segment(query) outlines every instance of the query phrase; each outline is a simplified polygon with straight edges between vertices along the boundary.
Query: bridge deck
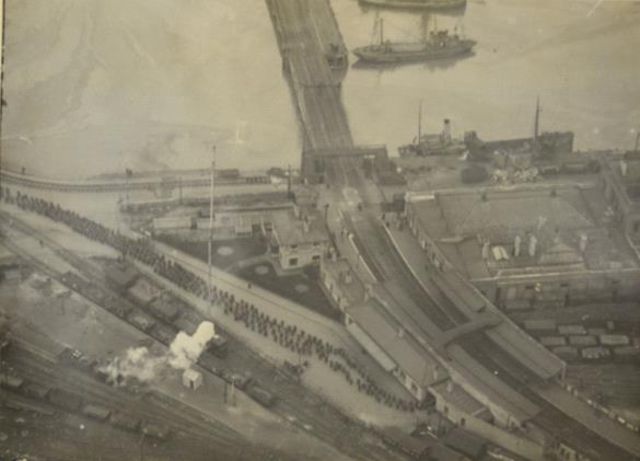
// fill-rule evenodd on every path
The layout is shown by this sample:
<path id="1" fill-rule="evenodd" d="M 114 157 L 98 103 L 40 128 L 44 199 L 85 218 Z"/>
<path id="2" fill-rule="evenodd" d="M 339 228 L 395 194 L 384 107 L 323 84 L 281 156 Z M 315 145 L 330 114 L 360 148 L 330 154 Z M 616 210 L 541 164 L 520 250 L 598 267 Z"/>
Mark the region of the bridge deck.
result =
<path id="1" fill-rule="evenodd" d="M 340 32 L 328 0 L 267 0 L 283 61 L 295 102 L 303 133 L 305 150 L 311 150 L 343 147 L 348 148 L 354 146 L 346 114 L 341 98 L 341 77 L 331 68 L 328 58 L 332 45 L 344 52 L 344 46 Z"/>

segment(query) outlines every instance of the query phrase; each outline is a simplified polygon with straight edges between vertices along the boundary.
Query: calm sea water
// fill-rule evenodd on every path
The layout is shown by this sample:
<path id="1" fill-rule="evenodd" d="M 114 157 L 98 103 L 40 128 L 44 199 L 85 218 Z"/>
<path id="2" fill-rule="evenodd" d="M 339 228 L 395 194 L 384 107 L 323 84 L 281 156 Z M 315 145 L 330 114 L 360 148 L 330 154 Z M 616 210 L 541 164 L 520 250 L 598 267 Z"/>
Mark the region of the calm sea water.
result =
<path id="1" fill-rule="evenodd" d="M 275 165 L 298 164 L 300 151 L 296 121 L 269 18 L 263 0 L 109 0 L 9 0 L 5 95 L 9 105 L 3 118 L 3 160 L 12 167 L 61 177 L 86 176 L 127 168 L 144 169 L 204 167 L 208 162 L 212 145 L 217 145 L 218 162 L 222 167 L 259 168 Z M 418 105 L 423 100 L 423 131 L 439 131 L 443 117 L 451 119 L 456 133 L 474 129 L 485 139 L 531 135 L 536 97 L 541 97 L 543 130 L 574 130 L 577 148 L 630 148 L 640 125 L 640 59 L 640 4 L 627 1 L 605 1 L 593 12 L 594 1 L 550 0 L 502 0 L 470 1 L 465 11 L 457 15 L 433 15 L 362 8 L 356 0 L 331 0 L 348 48 L 370 43 L 375 17 L 384 17 L 385 36 L 393 40 L 418 40 L 425 26 L 460 30 L 478 42 L 474 55 L 461 60 L 430 65 L 419 64 L 385 69 L 350 67 L 343 85 L 343 96 L 355 140 L 364 144 L 388 144 L 391 153 L 415 136 Z"/>

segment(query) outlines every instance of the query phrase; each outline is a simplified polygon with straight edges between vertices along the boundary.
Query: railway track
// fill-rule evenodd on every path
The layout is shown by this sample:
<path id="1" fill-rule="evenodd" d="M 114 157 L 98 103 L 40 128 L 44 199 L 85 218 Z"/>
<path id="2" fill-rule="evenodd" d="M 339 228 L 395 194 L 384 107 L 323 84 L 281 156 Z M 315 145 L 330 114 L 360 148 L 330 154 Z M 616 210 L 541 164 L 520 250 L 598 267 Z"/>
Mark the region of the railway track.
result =
<path id="1" fill-rule="evenodd" d="M 458 343 L 478 364 L 493 372 L 499 379 L 538 406 L 542 411 L 533 421 L 551 435 L 561 437 L 569 446 L 599 460 L 620 459 L 632 459 L 629 454 L 617 446 L 598 435 L 553 406 L 532 390 L 530 386 L 540 382 L 539 378 L 531 372 L 484 333 L 480 331 L 460 339 Z M 447 295 L 435 282 L 429 282 L 429 290 L 424 289 L 415 278 L 393 246 L 387 240 L 382 229 L 376 229 L 375 217 L 369 216 L 369 222 L 356 231 L 365 247 L 377 249 L 374 254 L 369 253 L 369 257 L 373 257 L 372 267 L 385 267 L 386 274 L 382 281 L 392 277 L 401 282 L 403 287 L 414 303 L 443 331 L 465 323 L 467 318 Z"/>
<path id="2" fill-rule="evenodd" d="M 300 384 L 278 380 L 260 379 L 261 386 L 279 397 L 279 401 L 272 410 L 276 414 L 309 432 L 321 440 L 338 446 L 341 451 L 355 459 L 367 461 L 407 460 L 406 456 L 396 451 L 390 450 L 381 443 L 371 441 L 373 435 L 366 429 L 360 426 L 317 397 L 309 397 L 309 393 Z M 0 219 L 6 223 L 10 221 L 12 228 L 40 241 L 55 252 L 55 254 L 72 266 L 84 277 L 98 283 L 103 280 L 103 273 L 99 266 L 74 254 L 56 242 L 17 219 L 9 218 L 6 213 L 0 212 Z M 8 247 L 44 273 L 57 280 L 61 280 L 65 274 L 52 268 L 25 252 L 6 238 L 5 243 Z M 275 376 L 274 367 L 255 355 L 252 351 L 246 349 L 245 357 L 252 356 L 252 368 L 259 366 L 265 376 Z M 135 305 L 118 294 L 102 285 L 98 288 L 107 296 L 115 297 L 130 309 L 134 309 Z M 211 361 L 199 363 L 204 368 L 217 374 L 221 371 L 211 369 Z M 157 322 L 173 329 L 173 325 L 156 318 Z M 96 299 L 92 301 L 104 308 Z M 148 337 L 153 338 L 148 332 L 144 332 Z M 114 315 L 114 313 L 105 308 L 109 312 Z"/>
<path id="3" fill-rule="evenodd" d="M 238 433 L 216 421 L 206 421 L 194 411 L 177 402 L 167 405 L 158 404 L 159 400 L 152 398 L 148 392 L 138 395 L 133 394 L 126 390 L 115 388 L 98 380 L 90 374 L 60 363 L 44 351 L 37 354 L 32 350 L 26 350 L 19 341 L 14 344 L 5 358 L 19 376 L 30 381 L 69 391 L 79 396 L 86 402 L 100 405 L 113 411 L 125 408 L 126 412 L 155 423 L 165 425 L 169 422 L 172 432 L 208 441 L 218 447 L 232 448 L 240 443 L 246 443 L 245 439 Z"/>

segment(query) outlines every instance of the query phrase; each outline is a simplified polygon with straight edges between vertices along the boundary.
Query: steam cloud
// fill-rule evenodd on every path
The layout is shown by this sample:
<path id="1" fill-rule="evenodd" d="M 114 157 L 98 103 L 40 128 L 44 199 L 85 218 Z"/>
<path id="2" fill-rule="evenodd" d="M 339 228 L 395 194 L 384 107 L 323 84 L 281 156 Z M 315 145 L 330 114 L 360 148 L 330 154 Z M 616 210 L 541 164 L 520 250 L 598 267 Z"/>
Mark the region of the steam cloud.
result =
<path id="1" fill-rule="evenodd" d="M 128 348 L 123 355 L 115 358 L 107 364 L 98 369 L 105 374 L 107 381 L 115 385 L 124 385 L 132 378 L 144 383 L 152 381 L 160 371 L 168 367 L 179 370 L 187 370 L 194 364 L 205 349 L 210 340 L 216 337 L 214 323 L 204 320 L 198 327 L 194 334 L 190 335 L 182 331 L 177 334 L 170 346 L 168 353 L 160 356 L 153 356 L 146 347 Z"/>
<path id="2" fill-rule="evenodd" d="M 213 323 L 208 321 L 203 321 L 198 327 L 192 336 L 182 331 L 178 333 L 170 347 L 170 354 L 169 363 L 173 368 L 185 370 L 190 368 L 198 359 L 210 340 L 216 336 L 215 331 L 215 327 Z"/>

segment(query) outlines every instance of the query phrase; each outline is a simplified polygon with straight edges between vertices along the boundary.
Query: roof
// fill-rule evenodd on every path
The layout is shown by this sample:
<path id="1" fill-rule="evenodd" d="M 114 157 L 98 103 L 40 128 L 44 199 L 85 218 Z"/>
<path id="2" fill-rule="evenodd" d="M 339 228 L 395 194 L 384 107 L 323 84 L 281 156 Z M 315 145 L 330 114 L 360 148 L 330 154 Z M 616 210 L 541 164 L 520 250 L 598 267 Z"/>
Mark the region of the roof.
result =
<path id="1" fill-rule="evenodd" d="M 279 244 L 288 246 L 327 241 L 328 237 L 323 220 L 319 212 L 315 211 L 311 212 L 307 211 L 301 212 L 300 218 L 297 218 L 292 211 L 286 211 L 284 212 L 276 212 L 271 215 L 271 221 Z M 308 229 L 305 229 L 305 220 L 308 224 Z"/>
<path id="2" fill-rule="evenodd" d="M 371 298 L 367 302 L 348 309 L 348 314 L 368 336 L 392 358 L 398 366 L 421 386 L 426 386 L 446 376 L 445 372 L 427 350 L 419 345 L 408 333 L 404 332 L 401 325 L 390 315 L 386 311 L 383 305 L 376 298 Z"/>
<path id="3" fill-rule="evenodd" d="M 457 427 L 447 433 L 447 434 L 444 438 L 444 443 L 448 446 L 469 456 L 473 459 L 479 459 L 485 452 L 487 442 L 484 439 L 461 428 Z"/>
<path id="4" fill-rule="evenodd" d="M 437 194 L 435 200 L 418 200 L 411 203 L 422 222 L 434 236 L 475 236 L 479 234 L 493 237 L 491 241 L 498 241 L 518 232 L 535 230 L 543 226 L 553 229 L 557 228 L 568 229 L 581 229 L 593 227 L 594 223 L 589 215 L 589 210 L 578 188 L 566 187 L 553 189 L 555 196 L 552 197 L 549 189 L 535 189 L 525 188 L 506 191 L 497 190 L 486 191 L 482 194 L 477 191 L 456 192 Z M 438 215 L 441 219 L 432 219 Z M 446 223 L 446 230 L 442 222 Z"/>
<path id="5" fill-rule="evenodd" d="M 364 298 L 364 287 L 359 277 L 355 274 L 347 260 L 343 258 L 338 259 L 334 261 L 326 257 L 322 264 L 322 270 L 327 272 L 339 285 L 341 291 L 350 304 L 360 303 Z M 351 278 L 351 282 L 347 283 L 346 277 L 348 273 Z"/>
<path id="6" fill-rule="evenodd" d="M 591 187 L 583 189 L 573 186 L 541 187 L 521 186 L 515 189 L 505 190 L 494 189 L 482 192 L 475 190 L 444 192 L 421 196 L 416 194 L 408 198 L 408 207 L 415 216 L 419 225 L 441 249 L 450 263 L 473 280 L 482 279 L 499 273 L 503 276 L 514 275 L 533 267 L 540 271 L 557 270 L 559 266 L 566 271 L 585 269 L 604 270 L 611 269 L 613 263 L 617 267 L 638 267 L 630 248 L 615 239 L 607 228 L 595 218 L 605 213 L 606 203 L 601 190 Z M 496 246 L 505 248 L 508 258 L 496 258 L 491 252 L 487 258 L 482 257 L 483 242 L 488 242 L 491 248 Z M 529 256 L 530 240 L 536 237 L 535 255 Z M 520 254 L 515 258 L 517 236 L 520 241 Z"/>
<path id="7" fill-rule="evenodd" d="M 510 321 L 507 321 L 486 332 L 489 337 L 504 350 L 509 352 L 510 355 L 515 358 L 541 379 L 547 380 L 556 376 L 561 372 L 565 364 L 522 330 L 517 327 Z"/>
<path id="8" fill-rule="evenodd" d="M 431 390 L 445 400 L 451 405 L 469 415 L 481 414 L 486 407 L 463 389 L 463 388 L 449 379 L 447 380 L 443 380 L 431 386 Z"/>
<path id="9" fill-rule="evenodd" d="M 418 456 L 430 448 L 434 444 L 433 440 L 429 438 L 411 435 L 406 433 L 398 427 L 390 426 L 383 430 L 384 436 L 400 444 L 404 448 L 409 450 Z"/>
<path id="10" fill-rule="evenodd" d="M 456 370 L 462 379 L 459 384 L 466 390 L 472 389 L 484 395 L 489 401 L 505 410 L 508 414 L 512 415 L 515 420 L 521 423 L 531 419 L 539 413 L 540 408 L 516 390 L 511 387 L 498 376 L 483 366 L 479 366 L 478 362 L 469 355 L 461 346 L 455 344 L 449 347 L 448 351 L 450 355 L 457 364 Z"/>

